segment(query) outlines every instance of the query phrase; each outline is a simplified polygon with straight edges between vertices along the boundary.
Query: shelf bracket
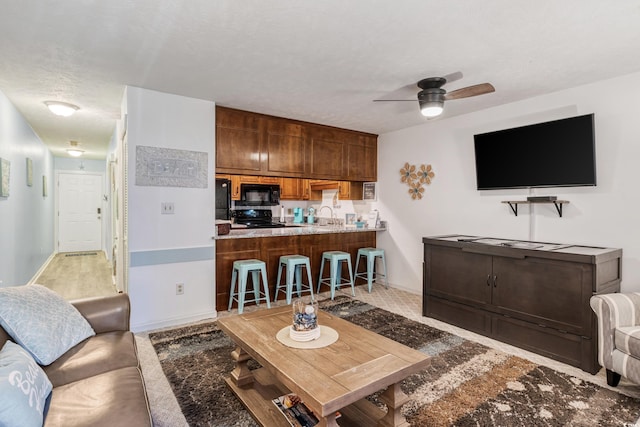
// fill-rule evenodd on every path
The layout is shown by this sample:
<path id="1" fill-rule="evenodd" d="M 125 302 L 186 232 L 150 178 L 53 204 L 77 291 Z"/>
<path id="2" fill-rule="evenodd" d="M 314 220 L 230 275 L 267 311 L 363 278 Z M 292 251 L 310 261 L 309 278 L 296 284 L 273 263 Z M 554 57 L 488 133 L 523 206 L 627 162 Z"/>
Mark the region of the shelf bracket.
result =
<path id="1" fill-rule="evenodd" d="M 561 202 L 557 202 L 555 201 L 553 202 L 559 215 L 559 217 L 561 217 L 563 216 L 562 212 L 563 208 L 563 203 Z"/>
<path id="2" fill-rule="evenodd" d="M 564 200 L 556 200 L 554 201 L 503 201 L 502 203 L 508 204 L 515 216 L 518 216 L 518 204 L 536 204 L 541 203 L 548 204 L 553 203 L 560 218 L 563 216 L 563 204 L 570 202 Z"/>

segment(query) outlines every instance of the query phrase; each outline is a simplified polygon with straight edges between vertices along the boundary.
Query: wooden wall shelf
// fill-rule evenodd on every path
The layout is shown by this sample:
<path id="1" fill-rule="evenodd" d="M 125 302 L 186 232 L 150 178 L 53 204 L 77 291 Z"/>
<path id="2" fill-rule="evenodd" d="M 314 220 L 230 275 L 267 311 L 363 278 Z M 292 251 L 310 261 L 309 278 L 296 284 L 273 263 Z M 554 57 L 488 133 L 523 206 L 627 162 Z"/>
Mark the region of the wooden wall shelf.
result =
<path id="1" fill-rule="evenodd" d="M 519 201 L 502 201 L 501 203 L 509 204 L 509 205 L 516 217 L 518 214 L 518 205 L 523 204 L 554 204 L 560 218 L 561 216 L 562 218 L 563 204 L 567 204 L 571 202 L 566 200 L 544 201 L 533 201 L 521 200 Z"/>

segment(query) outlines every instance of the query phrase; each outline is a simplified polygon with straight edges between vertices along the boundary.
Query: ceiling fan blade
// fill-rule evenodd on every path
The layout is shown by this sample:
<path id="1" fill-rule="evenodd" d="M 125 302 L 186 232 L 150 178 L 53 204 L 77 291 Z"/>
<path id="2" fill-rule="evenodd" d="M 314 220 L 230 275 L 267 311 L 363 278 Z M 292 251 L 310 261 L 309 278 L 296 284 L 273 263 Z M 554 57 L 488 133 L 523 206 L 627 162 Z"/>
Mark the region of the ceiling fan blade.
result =
<path id="1" fill-rule="evenodd" d="M 463 78 L 463 73 L 459 71 L 452 73 L 443 76 L 444 79 L 446 79 L 447 83 L 448 84 L 461 79 Z"/>
<path id="2" fill-rule="evenodd" d="M 495 88 L 489 83 L 484 83 L 466 87 L 449 92 L 444 96 L 445 100 L 452 100 L 470 97 L 494 92 Z"/>
<path id="3" fill-rule="evenodd" d="M 385 94 L 378 99 L 381 100 L 389 100 L 407 98 L 414 97 L 414 100 L 416 95 L 419 90 L 415 83 L 403 86 Z"/>
<path id="4" fill-rule="evenodd" d="M 417 102 L 418 101 L 417 98 L 415 99 L 377 99 L 372 101 L 375 102 L 381 102 L 390 101 L 394 102 L 407 101 Z"/>

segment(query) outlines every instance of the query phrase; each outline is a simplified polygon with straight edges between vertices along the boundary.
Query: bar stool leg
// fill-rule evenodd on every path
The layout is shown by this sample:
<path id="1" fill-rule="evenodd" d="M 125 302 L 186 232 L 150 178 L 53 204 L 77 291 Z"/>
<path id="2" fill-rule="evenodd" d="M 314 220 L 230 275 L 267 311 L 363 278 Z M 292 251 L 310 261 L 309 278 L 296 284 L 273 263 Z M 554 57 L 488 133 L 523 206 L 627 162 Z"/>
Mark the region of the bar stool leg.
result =
<path id="1" fill-rule="evenodd" d="M 346 259 L 347 263 L 347 266 L 349 271 L 350 283 L 351 288 L 352 292 L 352 296 L 356 296 L 355 295 L 354 278 L 352 270 L 352 266 L 350 257 Z"/>
<path id="2" fill-rule="evenodd" d="M 279 264 L 277 277 L 276 288 L 275 287 L 274 301 L 277 301 L 279 290 L 280 292 L 281 281 L 281 277 L 283 265 L 280 261 Z M 285 285 L 285 295 L 286 293 L 286 283 Z"/>
<path id="3" fill-rule="evenodd" d="M 243 309 L 245 297 L 247 277 L 247 274 L 243 274 L 239 273 L 239 279 L 238 277 L 239 282 L 238 291 L 238 314 L 242 314 L 243 313 Z"/>
<path id="4" fill-rule="evenodd" d="M 317 293 L 319 293 L 322 282 L 323 274 L 323 270 L 325 262 L 325 258 L 323 256 L 321 263 L 320 271 L 319 276 L 317 289 Z"/>
<path id="5" fill-rule="evenodd" d="M 338 275 L 341 267 L 341 261 L 336 261 L 332 259 L 331 261 L 330 259 L 330 267 L 331 273 L 330 277 L 331 299 L 332 300 L 334 300 L 336 287 L 337 278 L 341 276 Z"/>
<path id="6" fill-rule="evenodd" d="M 373 277 L 375 266 L 375 261 L 376 257 L 374 256 L 367 256 L 367 274 L 368 292 L 371 293 L 372 287 Z"/>
<path id="7" fill-rule="evenodd" d="M 236 285 L 237 274 L 237 270 L 233 268 L 232 274 L 230 292 L 229 302 L 228 311 L 230 311 L 232 307 L 234 292 Z"/>
<path id="8" fill-rule="evenodd" d="M 355 277 L 358 278 L 358 272 L 359 262 L 362 255 L 361 255 L 360 251 L 358 251 L 354 272 Z"/>
<path id="9" fill-rule="evenodd" d="M 295 266 L 295 275 L 297 294 L 298 298 L 302 297 L 301 296 L 302 284 L 302 265 L 299 264 Z"/>
<path id="10" fill-rule="evenodd" d="M 264 268 L 261 268 L 261 273 L 264 291 L 266 302 L 267 308 L 269 309 L 271 308 L 270 301 L 268 286 L 267 276 L 266 272 L 266 268 L 262 267 Z M 259 283 L 258 285 L 258 290 L 259 288 Z"/>
<path id="11" fill-rule="evenodd" d="M 311 296 L 311 301 L 314 301 L 313 285 L 311 277 L 310 267 L 310 263 L 308 261 L 305 265 L 306 270 L 307 272 L 307 276 L 309 288 Z"/>
<path id="12" fill-rule="evenodd" d="M 251 272 L 253 288 L 254 298 L 256 305 L 260 305 L 260 278 L 259 271 L 257 270 L 252 270 Z"/>
<path id="13" fill-rule="evenodd" d="M 286 289 L 287 297 L 286 295 L 287 304 L 290 304 L 292 299 L 293 280 L 294 280 L 295 267 L 292 268 L 291 264 L 287 264 L 286 269 Z"/>

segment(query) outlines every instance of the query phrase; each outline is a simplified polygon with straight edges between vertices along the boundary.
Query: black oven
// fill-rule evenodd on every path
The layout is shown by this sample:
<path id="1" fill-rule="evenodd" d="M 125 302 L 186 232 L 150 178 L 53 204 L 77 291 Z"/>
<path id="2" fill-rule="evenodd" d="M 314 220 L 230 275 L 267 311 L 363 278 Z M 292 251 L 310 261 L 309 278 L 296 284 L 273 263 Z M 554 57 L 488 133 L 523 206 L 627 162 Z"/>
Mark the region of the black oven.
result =
<path id="1" fill-rule="evenodd" d="M 280 202 L 280 185 L 258 184 L 240 184 L 240 200 L 236 203 L 245 206 L 277 206 Z"/>

